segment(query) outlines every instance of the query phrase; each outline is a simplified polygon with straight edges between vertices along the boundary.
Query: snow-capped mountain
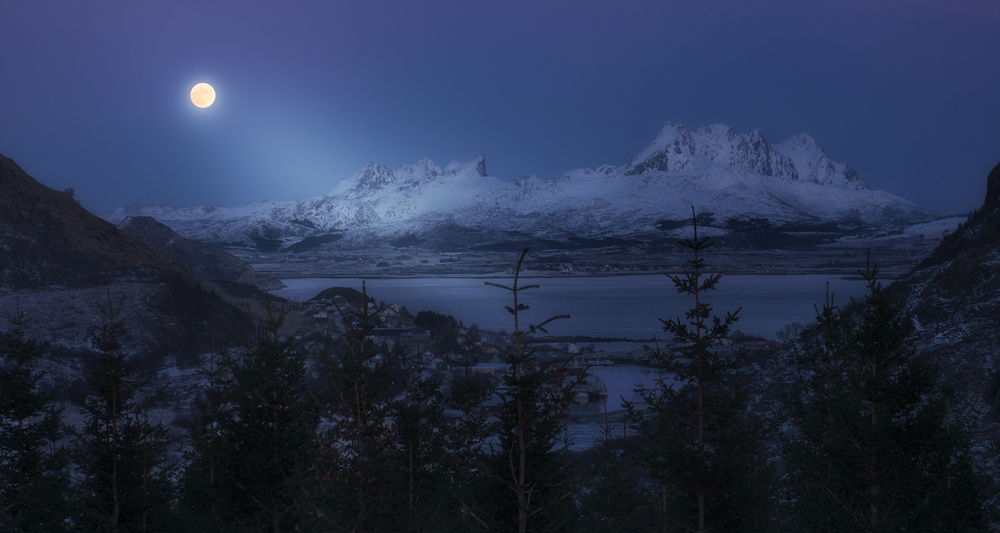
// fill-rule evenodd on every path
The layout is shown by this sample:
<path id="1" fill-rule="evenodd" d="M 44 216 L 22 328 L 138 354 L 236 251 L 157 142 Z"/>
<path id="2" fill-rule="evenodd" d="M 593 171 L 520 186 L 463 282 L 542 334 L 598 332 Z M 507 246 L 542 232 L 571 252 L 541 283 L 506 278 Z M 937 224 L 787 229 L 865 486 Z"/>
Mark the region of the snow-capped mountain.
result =
<path id="1" fill-rule="evenodd" d="M 770 145 L 757 129 L 739 135 L 729 126 L 715 124 L 692 131 L 677 123 L 667 123 L 652 143 L 624 165 L 573 170 L 552 181 L 530 176 L 511 181 L 488 175 L 484 156 L 465 162 L 454 162 L 443 168 L 426 159 L 394 170 L 371 163 L 340 183 L 327 195 L 293 202 L 267 202 L 232 208 L 198 207 L 177 209 L 161 206 L 131 205 L 105 215 L 113 223 L 137 215 L 152 216 L 186 237 L 217 243 L 249 244 L 281 248 L 308 238 L 336 235 L 350 241 L 392 242 L 403 237 L 414 243 L 464 234 L 465 244 L 502 241 L 525 236 L 549 239 L 666 236 L 662 233 L 690 218 L 692 205 L 700 213 L 709 214 L 720 232 L 740 221 L 767 219 L 772 228 L 842 225 L 851 228 L 898 226 L 930 220 L 935 215 L 887 192 L 869 190 L 849 166 L 831 160 L 809 135 L 800 134 L 778 145 Z"/>

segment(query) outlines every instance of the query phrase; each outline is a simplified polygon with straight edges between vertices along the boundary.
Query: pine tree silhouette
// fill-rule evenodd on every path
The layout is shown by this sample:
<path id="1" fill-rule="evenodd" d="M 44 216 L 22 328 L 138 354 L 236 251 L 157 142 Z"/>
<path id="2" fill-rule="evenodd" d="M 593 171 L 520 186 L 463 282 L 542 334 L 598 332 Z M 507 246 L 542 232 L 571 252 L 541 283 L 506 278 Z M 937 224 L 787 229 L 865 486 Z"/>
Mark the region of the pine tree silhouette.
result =
<path id="1" fill-rule="evenodd" d="M 793 490 L 794 519 L 818 531 L 982 531 L 988 529 L 988 501 L 995 488 L 973 459 L 971 437 L 965 424 L 951 413 L 952 391 L 942 383 L 938 369 L 929 361 L 915 359 L 911 339 L 912 325 L 896 301 L 887 294 L 877 279 L 878 268 L 870 263 L 860 273 L 867 284 L 868 294 L 843 312 L 828 299 L 817 317 L 817 326 L 797 356 L 797 386 L 790 400 L 793 426 L 786 451 Z"/>
<path id="2" fill-rule="evenodd" d="M 638 459 L 658 488 L 658 513 L 664 530 L 696 532 L 758 530 L 767 519 L 771 477 L 766 445 L 768 425 L 748 411 L 749 398 L 746 378 L 740 375 L 741 353 L 726 353 L 721 345 L 738 319 L 739 309 L 722 317 L 712 314 L 712 306 L 706 302 L 707 292 L 717 287 L 722 274 L 705 274 L 706 264 L 702 254 L 711 244 L 707 238 L 698 238 L 696 216 L 692 207 L 693 238 L 679 242 L 694 254 L 682 276 L 670 276 L 679 293 L 688 295 L 695 301 L 683 318 L 661 319 L 664 331 L 671 334 L 679 352 L 657 350 L 653 357 L 662 370 L 654 386 L 643 393 L 645 408 L 632 402 L 625 404 L 644 448 Z"/>
<path id="3" fill-rule="evenodd" d="M 160 423 L 153 423 L 149 416 L 149 405 L 156 395 L 148 380 L 140 376 L 122 346 L 124 326 L 120 319 L 121 302 L 114 303 L 109 290 L 107 304 L 100 308 L 102 323 L 92 332 L 92 343 L 97 352 L 96 358 L 84 371 L 86 380 L 92 391 L 80 403 L 85 418 L 74 445 L 75 460 L 81 476 L 75 488 L 82 508 L 74 523 L 89 530 L 121 531 L 126 530 L 160 531 L 170 529 L 173 519 L 171 505 L 173 486 L 166 454 L 169 441 L 167 429 Z"/>
<path id="4" fill-rule="evenodd" d="M 55 406 L 52 392 L 41 384 L 47 373 L 41 365 L 45 347 L 34 340 L 26 337 L 25 330 L 28 320 L 18 309 L 9 320 L 10 330 L 0 341 L 0 511 L 0 529 L 7 531 L 64 531 L 68 512 L 65 487 L 69 484 L 67 451 L 56 444 L 65 435 L 61 427 L 62 409 Z"/>
<path id="5" fill-rule="evenodd" d="M 494 496 L 498 503 L 493 516 L 498 528 L 507 529 L 516 527 L 518 532 L 572 530 L 577 513 L 573 499 L 577 486 L 574 470 L 567 457 L 565 439 L 566 411 L 573 398 L 574 383 L 570 379 L 560 385 L 559 374 L 565 374 L 567 362 L 542 362 L 526 341 L 528 336 L 538 332 L 547 332 L 545 326 L 556 320 L 570 317 L 566 315 L 555 316 L 527 326 L 520 315 L 529 308 L 521 298 L 523 292 L 539 285 L 520 285 L 523 262 L 528 250 L 524 249 L 517 261 L 512 286 L 489 282 L 485 284 L 510 291 L 513 305 L 505 307 L 514 320 L 514 347 L 501 351 L 501 357 L 508 367 L 500 393 L 503 405 L 499 423 L 498 446 L 493 450 L 492 472 L 499 486 Z"/>

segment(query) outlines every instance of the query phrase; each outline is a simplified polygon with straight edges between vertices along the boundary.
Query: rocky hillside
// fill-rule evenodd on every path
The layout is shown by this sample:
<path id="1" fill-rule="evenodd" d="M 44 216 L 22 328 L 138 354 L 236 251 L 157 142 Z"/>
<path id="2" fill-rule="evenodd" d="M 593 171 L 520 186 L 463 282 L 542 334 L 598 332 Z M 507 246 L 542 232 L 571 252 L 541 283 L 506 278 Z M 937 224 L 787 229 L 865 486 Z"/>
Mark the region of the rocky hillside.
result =
<path id="1" fill-rule="evenodd" d="M 106 284 L 116 280 L 151 280 L 164 273 L 179 273 L 181 268 L 171 263 L 166 255 L 117 230 L 115 226 L 93 215 L 77 204 L 70 194 L 52 190 L 32 178 L 11 160 L 0 155 L 0 292 L 47 288 L 73 288 Z"/>
<path id="2" fill-rule="evenodd" d="M 1000 164 L 988 176 L 988 192 L 982 208 L 973 213 L 955 232 L 944 238 L 936 249 L 913 269 L 888 287 L 889 293 L 902 299 L 903 307 L 914 327 L 914 345 L 917 357 L 936 362 L 949 385 L 956 389 L 959 404 L 951 406 L 956 412 L 979 422 L 978 428 L 986 438 L 1000 440 L 1000 338 L 997 334 L 1000 323 Z M 764 379 L 760 380 L 762 397 L 767 397 L 781 388 L 778 383 L 791 383 L 794 346 L 788 346 L 765 364 Z M 849 313 L 850 303 L 836 297 L 834 303 Z M 878 249 L 870 251 L 872 262 L 879 263 Z"/>
<path id="3" fill-rule="evenodd" d="M 787 232 L 849 232 L 864 228 L 896 228 L 933 219 L 935 215 L 887 192 L 869 190 L 850 167 L 833 160 L 805 133 L 773 146 L 756 130 L 739 134 L 726 125 L 711 125 L 692 131 L 679 124 L 667 123 L 653 142 L 625 164 L 569 171 L 555 181 L 530 176 L 511 181 L 489 175 L 484 157 L 441 167 L 426 159 L 394 170 L 372 163 L 339 183 L 329 194 L 296 202 L 268 202 L 233 208 L 198 207 L 178 209 L 163 206 L 133 205 L 103 215 L 114 223 L 136 215 L 152 216 L 185 236 L 208 242 L 255 247 L 262 250 L 297 251 L 336 242 L 460 248 L 481 247 L 534 238 L 554 242 L 604 242 L 609 239 L 672 240 L 690 216 L 692 205 L 707 218 L 702 225 L 723 236 L 749 225 L 761 225 Z"/>
<path id="4" fill-rule="evenodd" d="M 943 239 L 939 247 L 907 276 L 891 287 L 905 298 L 916 327 L 917 343 L 922 353 L 941 362 L 942 367 L 955 381 L 971 391 L 975 404 L 971 406 L 985 411 L 989 421 L 1000 422 L 1000 338 L 997 334 L 1000 323 L 1000 163 L 988 175 L 986 196 L 983 206 L 972 214 L 953 234 Z"/>
<path id="5" fill-rule="evenodd" d="M 118 318 L 124 322 L 128 331 L 127 348 L 154 354 L 202 350 L 210 337 L 246 331 L 246 309 L 259 316 L 263 295 L 254 287 L 237 284 L 232 280 L 252 280 L 252 274 L 235 267 L 231 272 L 221 269 L 222 281 L 200 281 L 183 267 L 215 262 L 198 258 L 199 246 L 180 244 L 188 255 L 184 261 L 172 261 L 166 253 L 122 231 L 79 206 L 68 193 L 51 190 L 29 176 L 11 160 L 0 155 L 0 331 L 7 328 L 7 320 L 20 310 L 31 320 L 27 330 L 32 337 L 57 344 L 86 345 L 91 328 L 101 321 L 101 308 L 121 309 Z M 192 268 L 202 279 L 218 278 L 206 268 Z"/>

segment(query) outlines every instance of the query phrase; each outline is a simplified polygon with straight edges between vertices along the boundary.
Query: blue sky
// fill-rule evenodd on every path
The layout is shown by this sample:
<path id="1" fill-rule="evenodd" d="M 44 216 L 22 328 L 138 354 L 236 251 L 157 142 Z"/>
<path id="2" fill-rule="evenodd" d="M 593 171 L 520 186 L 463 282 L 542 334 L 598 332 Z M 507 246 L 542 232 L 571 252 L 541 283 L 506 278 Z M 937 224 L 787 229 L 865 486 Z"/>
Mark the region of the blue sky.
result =
<path id="1" fill-rule="evenodd" d="M 812 135 L 834 160 L 852 165 L 871 188 L 887 190 L 941 214 L 964 213 L 981 205 L 987 173 L 1000 159 L 1000 3 L 991 0 L 745 1 L 586 0 L 482 1 L 478 0 L 227 2 L 173 0 L 169 2 L 100 1 L 4 2 L 0 9 L 0 152 L 53 189 L 74 188 L 83 205 L 96 212 L 134 203 L 237 205 L 265 199 L 286 200 L 322 195 L 370 161 L 393 167 L 427 157 L 442 165 L 484 154 L 491 174 L 508 180 L 533 173 L 546 180 L 574 168 L 624 164 L 651 141 L 666 121 L 680 122 L 691 128 L 722 122 L 741 132 L 757 128 L 774 144 L 802 131 Z M 188 101 L 188 90 L 200 80 L 214 84 L 219 96 L 213 107 L 200 111 Z"/>

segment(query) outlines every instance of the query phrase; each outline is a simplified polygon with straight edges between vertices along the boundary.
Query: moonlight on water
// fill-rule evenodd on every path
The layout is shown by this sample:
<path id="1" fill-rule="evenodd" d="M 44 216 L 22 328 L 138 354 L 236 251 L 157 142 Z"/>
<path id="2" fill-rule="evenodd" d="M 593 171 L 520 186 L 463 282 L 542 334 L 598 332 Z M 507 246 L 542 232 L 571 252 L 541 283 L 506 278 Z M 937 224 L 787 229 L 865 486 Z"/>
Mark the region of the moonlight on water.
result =
<path id="1" fill-rule="evenodd" d="M 206 108 L 212 105 L 216 98 L 216 93 L 213 87 L 207 83 L 198 83 L 191 89 L 190 96 L 192 103 L 199 108 Z"/>

